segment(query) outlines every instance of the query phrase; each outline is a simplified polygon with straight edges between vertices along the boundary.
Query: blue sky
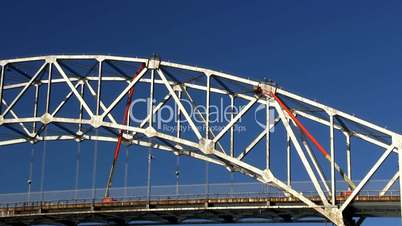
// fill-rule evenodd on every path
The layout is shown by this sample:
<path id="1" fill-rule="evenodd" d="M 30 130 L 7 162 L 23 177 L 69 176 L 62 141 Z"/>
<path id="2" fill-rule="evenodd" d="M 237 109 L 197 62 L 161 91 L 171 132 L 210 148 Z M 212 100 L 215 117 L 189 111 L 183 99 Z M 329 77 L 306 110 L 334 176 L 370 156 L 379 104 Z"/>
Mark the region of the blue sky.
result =
<path id="1" fill-rule="evenodd" d="M 402 1 L 396 1 L 204 1 L 13 1 L 2 1 L 1 6 L 0 59 L 51 54 L 103 54 L 147 57 L 157 52 L 163 59 L 192 65 L 196 65 L 241 75 L 257 80 L 262 80 L 266 77 L 274 80 L 286 89 L 356 115 L 360 117 L 398 132 L 402 132 L 401 110 L 402 60 Z M 382 225 L 399 225 L 399 219 L 381 220 Z M 368 220 L 365 225 L 378 225 L 379 220 Z M 19 182 L 15 182 L 15 187 L 10 188 L 18 190 Z M 18 154 L 29 152 L 27 147 Z M 5 168 L 10 167 L 6 164 L 0 169 L 4 172 Z M 109 165 L 109 160 L 105 160 L 105 164 Z M 3 159 L 7 154 L 1 153 Z"/>

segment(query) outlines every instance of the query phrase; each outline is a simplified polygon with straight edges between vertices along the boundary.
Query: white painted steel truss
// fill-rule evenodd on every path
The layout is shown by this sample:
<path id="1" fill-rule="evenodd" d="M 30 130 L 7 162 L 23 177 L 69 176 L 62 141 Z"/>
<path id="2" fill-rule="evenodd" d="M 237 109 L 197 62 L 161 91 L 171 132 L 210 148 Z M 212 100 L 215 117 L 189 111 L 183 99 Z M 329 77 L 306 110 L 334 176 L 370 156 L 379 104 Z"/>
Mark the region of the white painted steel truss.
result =
<path id="1" fill-rule="evenodd" d="M 119 131 L 124 131 L 124 142 L 171 152 L 175 154 L 189 156 L 223 166 L 233 172 L 239 172 L 282 190 L 286 194 L 303 202 L 307 207 L 315 210 L 327 219 L 337 225 L 354 225 L 353 220 L 345 213 L 363 188 L 389 155 L 398 155 L 399 163 L 396 174 L 385 184 L 380 196 L 385 195 L 398 179 L 402 160 L 402 136 L 394 132 L 333 108 L 289 92 L 270 83 L 256 81 L 208 69 L 163 61 L 156 57 L 150 59 L 97 55 L 60 55 L 1 60 L 0 97 L 2 104 L 0 108 L 0 128 L 11 135 L 0 138 L 0 146 L 29 142 L 34 143 L 42 141 L 73 140 L 80 142 L 84 140 L 92 140 L 116 142 Z M 359 139 L 385 150 L 359 183 L 352 182 L 352 168 L 351 139 Z M 157 102 L 149 105 L 143 112 L 153 112 L 145 117 L 141 123 L 134 123 L 128 119 L 127 125 L 119 122 L 127 93 L 133 87 L 146 98 L 154 98 L 154 92 L 161 96 Z M 265 122 L 270 129 L 262 128 L 259 134 L 250 138 L 250 143 L 242 150 L 237 149 L 235 126 L 254 109 L 261 106 L 265 109 Z M 279 126 L 285 129 L 287 136 L 287 147 L 283 148 L 286 159 L 286 180 L 280 179 L 271 168 L 271 129 Z M 292 177 L 291 147 L 295 148 L 295 153 L 300 159 L 303 167 L 296 169 L 305 171 L 320 199 L 319 203 L 311 201 L 306 195 L 292 187 Z M 156 114 L 166 105 L 178 106 L 174 116 L 187 122 L 172 122 L 177 129 L 186 124 L 191 131 L 185 133 L 180 131 L 165 131 L 156 126 Z M 232 110 L 229 121 L 217 123 L 211 121 L 210 106 L 218 100 L 225 100 Z M 329 154 L 303 125 L 302 122 L 316 123 L 328 129 L 328 136 L 325 142 L 329 143 Z M 337 202 L 337 195 L 345 195 L 345 191 L 338 190 L 335 182 L 338 173 L 350 190 L 346 195 L 346 202 Z M 263 167 L 247 162 L 247 156 L 256 151 L 264 158 L 265 163 Z M 346 148 L 335 148 L 335 133 L 345 134 Z M 344 153 L 347 159 L 346 174 L 337 162 L 338 156 Z M 205 106 L 206 112 L 200 112 L 198 108 L 190 113 L 188 103 L 192 106 Z M 134 79 L 130 79 L 142 63 L 146 65 Z M 320 161 L 316 156 L 320 151 L 324 156 L 327 161 Z M 265 142 L 264 150 L 256 147 L 259 142 Z M 58 128 L 44 133 L 46 127 Z M 100 134 L 93 133 L 95 129 L 104 131 Z M 221 126 L 218 131 L 213 129 L 214 126 Z M 241 106 L 237 113 L 233 109 Z M 330 175 L 330 180 L 326 180 L 326 175 Z M 134 99 L 139 98 L 134 93 Z M 278 115 L 273 119 L 269 118 Z"/>

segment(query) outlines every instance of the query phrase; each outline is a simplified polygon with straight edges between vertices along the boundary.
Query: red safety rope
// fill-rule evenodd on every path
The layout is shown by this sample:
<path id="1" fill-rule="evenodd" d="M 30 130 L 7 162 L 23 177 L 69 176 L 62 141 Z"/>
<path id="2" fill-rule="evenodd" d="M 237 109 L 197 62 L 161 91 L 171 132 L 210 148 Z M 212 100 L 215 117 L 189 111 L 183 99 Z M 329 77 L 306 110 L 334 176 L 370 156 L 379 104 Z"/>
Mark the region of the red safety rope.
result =
<path id="1" fill-rule="evenodd" d="M 134 86 L 131 88 L 130 89 L 128 95 L 128 97 L 124 111 L 124 115 L 122 124 L 125 125 L 127 124 L 128 118 L 129 110 L 134 92 Z M 120 130 L 118 137 L 118 141 L 114 152 L 114 160 L 116 160 L 117 159 L 119 154 L 123 136 L 123 130 Z M 131 82 L 136 78 L 141 71 L 145 68 L 145 64 L 143 62 L 140 67 L 136 72 L 134 76 L 132 77 Z"/>
<path id="2" fill-rule="evenodd" d="M 277 95 L 273 94 L 271 94 L 271 95 L 281 107 L 281 108 L 285 110 L 286 112 L 296 124 L 300 129 L 307 137 L 328 160 L 332 159 L 331 158 L 329 154 L 315 138 L 304 126 L 291 111 L 286 105 Z"/>
<path id="3" fill-rule="evenodd" d="M 114 152 L 114 156 L 107 184 L 105 195 L 105 201 L 111 201 L 110 199 L 106 199 L 110 196 L 110 190 L 112 183 L 112 178 L 114 173 L 115 165 L 119 155 L 122 141 L 123 139 L 123 130 L 119 130 L 118 138 L 116 146 Z M 122 124 L 125 125 L 127 124 L 130 106 L 132 101 L 132 99 L 134 92 L 134 85 L 129 91 L 127 100 L 124 111 L 124 115 Z M 145 63 L 142 63 L 140 67 L 138 69 L 133 77 L 132 76 L 131 83 L 136 78 L 145 67 Z"/>
<path id="4" fill-rule="evenodd" d="M 281 108 L 285 110 L 286 112 L 296 124 L 299 128 L 306 136 L 317 148 L 324 156 L 327 160 L 331 161 L 331 157 L 328 153 L 322 146 L 315 138 L 304 126 L 291 111 L 281 99 L 276 95 L 272 93 L 268 95 L 272 96 L 281 107 Z M 346 175 L 336 162 L 335 163 L 335 168 L 345 180 L 348 184 L 351 189 L 354 189 L 356 186 L 352 180 L 346 176 Z"/>

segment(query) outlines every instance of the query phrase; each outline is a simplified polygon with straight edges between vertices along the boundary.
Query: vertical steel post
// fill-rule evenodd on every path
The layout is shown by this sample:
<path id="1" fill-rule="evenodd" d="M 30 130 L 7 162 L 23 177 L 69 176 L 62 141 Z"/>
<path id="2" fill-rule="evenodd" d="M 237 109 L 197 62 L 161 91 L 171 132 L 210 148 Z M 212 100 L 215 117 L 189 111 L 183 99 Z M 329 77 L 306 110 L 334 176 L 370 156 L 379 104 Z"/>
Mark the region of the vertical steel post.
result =
<path id="1" fill-rule="evenodd" d="M 176 195 L 178 195 L 179 194 L 180 172 L 179 166 L 180 162 L 180 153 L 177 153 L 176 162 L 176 173 L 175 171 L 176 177 Z M 179 138 L 180 138 L 181 124 L 181 112 L 179 108 L 176 103 L 176 118 L 176 137 Z M 177 93 L 178 98 L 181 102 L 181 92 L 180 89 Z"/>
<path id="2" fill-rule="evenodd" d="M 148 207 L 149 207 L 151 195 L 151 179 L 152 159 L 151 147 L 149 147 L 148 152 L 148 161 L 147 178 L 147 193 Z M 151 144 L 151 141 L 150 142 Z"/>
<path id="3" fill-rule="evenodd" d="M 96 104 L 96 115 L 99 115 L 100 107 L 101 88 L 102 74 L 102 64 L 103 60 L 98 60 L 98 80 L 97 87 Z"/>
<path id="4" fill-rule="evenodd" d="M 150 207 L 151 189 L 151 181 L 152 159 L 152 155 L 151 150 L 152 146 L 151 145 L 148 149 L 148 160 L 147 179 L 147 192 L 148 208 Z M 154 70 L 151 70 L 151 74 L 150 93 L 148 109 L 148 114 L 150 115 L 148 123 L 149 128 L 150 127 L 152 127 L 153 119 L 153 103 L 154 83 Z M 150 137 L 149 139 L 149 143 L 152 144 L 152 141 Z"/>
<path id="5" fill-rule="evenodd" d="M 269 170 L 270 168 L 270 98 L 267 98 L 266 109 L 266 169 Z"/>
<path id="6" fill-rule="evenodd" d="M 233 125 L 230 129 L 230 157 L 234 158 L 234 127 Z M 230 94 L 232 95 L 229 95 L 230 99 L 230 121 L 233 121 L 234 115 L 234 95 Z M 231 187 L 230 192 L 233 193 L 234 191 L 233 185 L 234 177 L 233 172 L 230 172 L 230 177 Z"/>
<path id="7" fill-rule="evenodd" d="M 180 194 L 179 193 L 179 185 L 180 169 L 179 167 L 180 163 L 180 159 L 179 155 L 177 155 L 176 160 L 176 170 L 175 174 L 176 178 L 176 195 Z"/>
<path id="8" fill-rule="evenodd" d="M 334 116 L 331 112 L 330 117 L 330 144 L 331 166 L 331 201 L 332 205 L 335 205 L 336 203 L 336 186 L 335 167 L 335 155 L 334 132 Z"/>
<path id="9" fill-rule="evenodd" d="M 38 111 L 39 97 L 39 84 L 35 84 L 35 96 L 33 112 L 33 117 L 36 118 L 37 116 Z M 36 122 L 33 122 L 32 128 L 32 132 L 34 135 L 36 128 Z"/>
<path id="10" fill-rule="evenodd" d="M 42 158 L 41 175 L 40 189 L 41 193 L 41 201 L 44 201 L 44 186 L 45 176 L 46 162 L 47 146 L 47 142 L 46 140 L 48 132 L 48 128 L 46 125 L 45 130 L 45 134 L 43 138 L 44 140 L 43 147 Z"/>
<path id="11" fill-rule="evenodd" d="M 28 196 L 27 200 L 28 204 L 31 200 L 31 190 L 32 180 L 28 179 L 27 183 L 28 185 L 28 193 L 27 198 Z"/>
<path id="12" fill-rule="evenodd" d="M 208 161 L 206 161 L 205 166 L 205 190 L 206 196 L 208 199 L 209 195 L 209 165 Z"/>
<path id="13" fill-rule="evenodd" d="M 176 137 L 179 138 L 180 138 L 181 126 L 181 112 L 177 104 L 175 105 L 176 107 L 176 116 L 177 114 L 176 123 Z M 181 100 L 182 91 L 178 91 L 177 95 L 179 100 Z"/>
<path id="14" fill-rule="evenodd" d="M 80 164 L 81 145 L 80 141 L 78 141 L 77 144 L 76 162 L 75 177 L 75 181 L 74 190 L 75 190 L 74 194 L 74 198 L 77 199 L 77 193 L 79 181 Z"/>
<path id="15" fill-rule="evenodd" d="M 96 198 L 96 173 L 97 169 L 98 147 L 98 140 L 95 140 L 94 144 L 93 157 L 93 161 L 92 178 L 92 199 L 95 200 Z M 98 130 L 96 127 L 95 132 L 97 138 L 98 136 Z"/>
<path id="16" fill-rule="evenodd" d="M 209 130 L 210 114 L 209 116 L 210 108 L 210 85 L 211 75 L 209 74 L 206 75 L 207 79 L 207 83 L 206 98 L 206 113 L 205 130 L 205 139 L 208 140 L 209 138 Z"/>
<path id="17" fill-rule="evenodd" d="M 2 111 L 2 107 L 3 91 L 4 79 L 6 67 L 6 65 L 4 65 L 1 67 L 0 80 L 0 116 Z"/>
<path id="18" fill-rule="evenodd" d="M 346 151 L 347 167 L 347 174 L 349 179 L 352 180 L 352 176 L 351 159 L 351 138 L 350 134 L 346 134 Z"/>
<path id="19" fill-rule="evenodd" d="M 33 168 L 33 163 L 35 151 L 34 145 L 31 150 L 31 156 L 29 168 L 29 175 L 27 183 L 28 183 L 28 200 L 26 201 L 30 202 L 31 200 L 31 190 L 32 184 Z"/>
<path id="20" fill-rule="evenodd" d="M 83 110 L 83 105 L 81 101 L 80 103 L 79 112 L 79 117 L 80 121 L 78 127 L 79 135 L 81 135 L 82 127 Z M 80 95 L 83 96 L 84 96 L 84 83 L 82 80 L 82 83 L 80 85 Z M 80 137 L 79 139 L 81 139 Z"/>
<path id="21" fill-rule="evenodd" d="M 129 147 L 125 146 L 125 161 L 124 178 L 124 197 L 127 198 L 128 181 L 128 175 L 129 153 L 128 148 Z"/>
<path id="22" fill-rule="evenodd" d="M 46 100 L 45 111 L 45 113 L 49 113 L 50 103 L 51 93 L 51 89 L 52 81 L 51 83 L 52 77 L 52 65 L 54 64 L 50 63 L 48 65 L 48 79 Z"/>
<path id="23" fill-rule="evenodd" d="M 206 74 L 207 78 L 207 82 L 206 101 L 206 118 L 205 125 L 206 123 L 205 136 L 206 140 L 210 139 L 209 138 L 209 124 L 210 118 L 209 113 L 210 109 L 210 82 L 211 76 L 210 74 Z M 209 164 L 210 163 L 206 162 L 205 170 L 206 170 L 205 174 L 206 182 L 206 194 L 208 198 L 209 190 Z"/>
<path id="24" fill-rule="evenodd" d="M 233 125 L 230 129 L 230 156 L 233 157 L 234 157 L 234 127 Z M 233 121 L 234 115 L 234 96 L 232 95 L 230 95 L 230 120 Z"/>
<path id="25" fill-rule="evenodd" d="M 129 145 L 132 141 L 127 141 L 127 143 L 124 148 L 125 152 L 125 158 L 124 175 L 124 197 L 127 198 L 128 194 L 128 181 L 129 163 L 129 149 L 128 151 Z M 129 114 L 126 124 L 128 128 L 130 125 L 131 107 L 130 107 L 128 111 L 128 116 Z M 125 131 L 127 132 L 128 135 L 129 133 L 129 131 Z"/>
<path id="26" fill-rule="evenodd" d="M 124 197 L 127 198 L 128 194 L 128 181 L 129 163 L 129 152 L 128 148 L 129 144 L 133 141 L 128 141 L 125 147 L 124 148 L 125 152 L 125 156 L 124 173 Z M 130 106 L 128 110 L 128 117 L 126 121 L 126 123 L 127 129 L 130 125 L 130 121 L 132 106 L 129 102 Z M 128 134 L 131 132 L 127 131 L 125 132 Z M 152 81 L 153 83 L 153 80 Z M 152 115 L 151 116 L 152 118 Z"/>
<path id="27" fill-rule="evenodd" d="M 291 141 L 289 133 L 287 131 L 286 135 L 287 134 L 286 140 L 287 144 L 287 184 L 290 188 L 291 186 L 291 155 Z M 288 119 L 288 122 L 290 122 L 290 119 Z"/>
<path id="28" fill-rule="evenodd" d="M 153 106 L 154 90 L 154 71 L 152 68 L 151 73 L 150 94 L 148 106 L 148 114 L 150 115 L 148 123 L 149 128 L 150 127 L 152 127 L 153 123 Z"/>
<path id="29" fill-rule="evenodd" d="M 83 116 L 83 107 L 82 102 L 80 102 L 79 111 L 79 120 L 77 136 L 77 153 L 76 160 L 75 185 L 75 199 L 77 199 L 77 192 L 79 181 L 80 162 L 81 145 L 82 133 L 82 123 L 81 123 Z M 83 96 L 84 96 L 84 81 L 79 81 L 81 82 L 80 87 L 80 95 Z"/>

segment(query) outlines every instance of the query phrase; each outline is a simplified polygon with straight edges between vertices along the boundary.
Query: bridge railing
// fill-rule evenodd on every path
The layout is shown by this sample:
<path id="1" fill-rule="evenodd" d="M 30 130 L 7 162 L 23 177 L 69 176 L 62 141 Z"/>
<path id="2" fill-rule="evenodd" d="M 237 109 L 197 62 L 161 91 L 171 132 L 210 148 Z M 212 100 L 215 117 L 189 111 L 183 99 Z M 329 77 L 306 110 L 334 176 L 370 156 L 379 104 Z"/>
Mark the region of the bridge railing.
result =
<path id="1" fill-rule="evenodd" d="M 289 195 L 274 187 L 260 183 L 219 183 L 215 184 L 209 184 L 173 185 L 160 185 L 148 187 L 144 186 L 128 187 L 120 187 L 112 188 L 111 195 L 115 200 L 155 200 L 178 199 L 216 198 L 227 198 L 234 197 L 238 198 L 247 197 L 287 197 Z M 21 193 L 16 193 L 0 194 L 0 206 L 17 204 L 22 205 L 25 203 L 58 202 L 96 202 L 100 201 L 103 197 L 105 189 L 89 189 L 67 190 Z M 361 191 L 359 195 L 370 196 L 378 196 L 386 181 L 378 180 L 372 183 Z M 299 181 L 292 183 L 292 187 L 306 196 L 317 196 L 313 186 L 310 182 Z M 394 186 L 385 194 L 389 196 L 399 196 L 399 186 Z M 338 195 L 343 195 L 348 189 L 343 183 L 339 182 L 338 189 Z"/>

